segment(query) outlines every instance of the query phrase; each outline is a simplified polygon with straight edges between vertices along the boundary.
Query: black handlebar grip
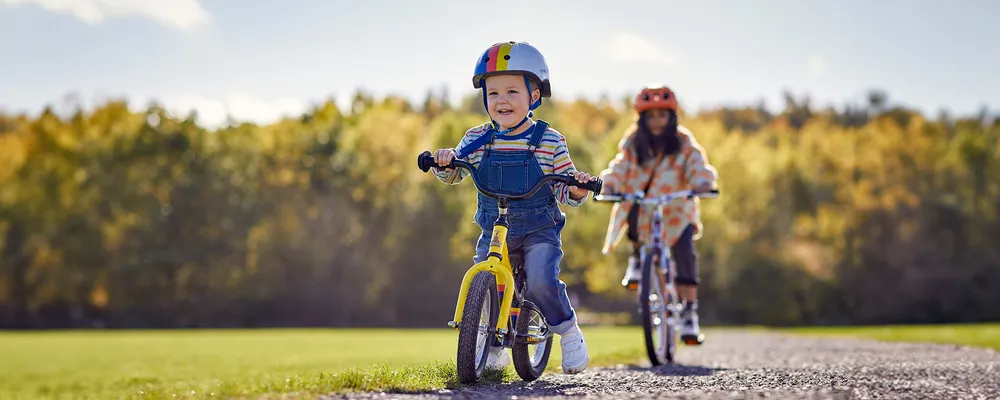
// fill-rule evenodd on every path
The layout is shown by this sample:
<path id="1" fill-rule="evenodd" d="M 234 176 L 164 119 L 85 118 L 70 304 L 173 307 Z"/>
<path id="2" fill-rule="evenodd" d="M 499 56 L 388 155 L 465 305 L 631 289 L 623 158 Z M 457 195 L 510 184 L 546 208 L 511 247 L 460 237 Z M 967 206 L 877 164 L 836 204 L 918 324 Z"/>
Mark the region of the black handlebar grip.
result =
<path id="1" fill-rule="evenodd" d="M 433 163 L 433 157 L 430 151 L 425 151 L 418 155 L 418 168 L 424 172 L 428 172 Z"/>
<path id="2" fill-rule="evenodd" d="M 440 167 L 434 160 L 433 156 L 430 151 L 425 151 L 418 156 L 418 167 L 424 172 L 428 172 L 431 167 L 446 168 L 454 168 L 454 162 L 450 163 L 449 165 L 444 167 Z"/>
<path id="3" fill-rule="evenodd" d="M 580 187 L 593 192 L 593 193 L 598 194 L 601 192 L 603 184 L 603 180 L 598 177 L 593 181 L 581 183 L 573 179 L 571 185 L 573 186 Z"/>

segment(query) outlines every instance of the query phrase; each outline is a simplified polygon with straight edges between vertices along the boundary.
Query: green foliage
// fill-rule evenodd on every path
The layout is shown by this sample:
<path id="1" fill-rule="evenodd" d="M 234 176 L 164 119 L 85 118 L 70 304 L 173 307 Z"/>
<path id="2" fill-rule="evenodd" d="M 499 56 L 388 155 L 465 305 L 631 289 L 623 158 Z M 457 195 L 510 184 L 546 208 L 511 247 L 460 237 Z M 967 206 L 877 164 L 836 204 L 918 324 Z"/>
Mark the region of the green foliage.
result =
<path id="1" fill-rule="evenodd" d="M 446 186 L 416 168 L 416 155 L 423 151 L 455 146 L 468 128 L 486 122 L 477 96 L 454 108 L 431 93 L 419 109 L 398 98 L 378 99 L 361 92 L 349 112 L 327 101 L 304 115 L 261 126 L 246 123 L 210 130 L 198 126 L 192 117 L 173 117 L 154 104 L 141 112 L 131 112 L 125 102 L 109 102 L 94 110 L 62 118 L 47 110 L 36 117 L 0 115 L 0 327 L 110 326 L 114 327 L 324 325 L 441 326 L 452 317 L 461 276 L 470 265 L 478 229 L 472 222 L 476 194 L 471 182 Z M 867 106 L 820 111 L 789 95 L 785 111 L 773 116 L 760 106 L 685 114 L 682 123 L 693 131 L 720 172 L 722 197 L 701 202 L 706 231 L 698 243 L 704 283 L 701 287 L 703 321 L 762 324 L 932 322 L 1000 319 L 1000 252 L 993 246 L 1000 235 L 1000 125 L 983 117 L 935 120 L 888 103 L 886 95 L 875 93 Z M 618 312 L 632 308 L 632 294 L 618 286 L 626 253 L 600 254 L 611 207 L 589 202 L 580 208 L 565 208 L 569 221 L 562 237 L 566 253 L 561 275 L 578 297 L 578 310 Z M 548 100 L 537 113 L 565 135 L 577 167 L 595 174 L 605 168 L 633 115 L 607 99 L 597 102 Z"/>

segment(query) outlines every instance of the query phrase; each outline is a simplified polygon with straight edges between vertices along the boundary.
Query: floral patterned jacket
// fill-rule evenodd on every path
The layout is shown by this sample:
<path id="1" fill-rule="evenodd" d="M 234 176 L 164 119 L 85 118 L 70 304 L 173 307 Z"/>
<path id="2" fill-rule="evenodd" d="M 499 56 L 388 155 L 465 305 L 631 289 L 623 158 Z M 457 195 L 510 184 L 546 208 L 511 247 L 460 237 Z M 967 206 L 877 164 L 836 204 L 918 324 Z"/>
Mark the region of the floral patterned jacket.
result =
<path id="1" fill-rule="evenodd" d="M 660 158 L 660 162 L 653 166 L 654 160 L 647 161 L 645 166 L 637 166 L 637 159 L 632 147 L 633 135 L 627 135 L 619 142 L 617 155 L 600 174 L 604 182 L 602 193 L 630 193 L 643 189 L 650 179 L 652 172 L 656 176 L 646 194 L 654 196 L 692 188 L 703 183 L 715 184 L 718 174 L 715 168 L 709 164 L 708 157 L 691 132 L 683 126 L 678 126 L 678 134 L 681 140 L 681 150 L 677 155 Z M 701 238 L 702 226 L 700 219 L 699 198 L 689 199 L 678 199 L 664 209 L 661 239 L 666 246 L 672 246 L 690 223 L 695 226 L 695 239 Z M 602 252 L 607 255 L 617 246 L 627 231 L 627 216 L 634 203 L 616 203 L 613 208 Z M 651 243 L 652 221 L 655 210 L 654 206 L 644 206 L 639 210 L 638 223 L 639 240 L 643 243 Z"/>

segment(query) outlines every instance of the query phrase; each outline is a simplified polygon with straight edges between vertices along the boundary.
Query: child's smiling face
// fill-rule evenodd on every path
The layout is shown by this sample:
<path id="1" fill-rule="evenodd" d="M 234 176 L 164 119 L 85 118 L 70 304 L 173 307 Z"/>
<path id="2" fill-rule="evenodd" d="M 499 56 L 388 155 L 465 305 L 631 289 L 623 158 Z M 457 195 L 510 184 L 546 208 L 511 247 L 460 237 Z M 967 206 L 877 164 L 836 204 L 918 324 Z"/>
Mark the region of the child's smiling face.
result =
<path id="1" fill-rule="evenodd" d="M 536 89 L 529 93 L 524 76 L 520 75 L 505 75 L 494 75 L 486 78 L 485 83 L 489 113 L 501 128 L 507 129 L 519 123 L 528 115 L 530 104 L 540 98 L 540 92 Z"/>

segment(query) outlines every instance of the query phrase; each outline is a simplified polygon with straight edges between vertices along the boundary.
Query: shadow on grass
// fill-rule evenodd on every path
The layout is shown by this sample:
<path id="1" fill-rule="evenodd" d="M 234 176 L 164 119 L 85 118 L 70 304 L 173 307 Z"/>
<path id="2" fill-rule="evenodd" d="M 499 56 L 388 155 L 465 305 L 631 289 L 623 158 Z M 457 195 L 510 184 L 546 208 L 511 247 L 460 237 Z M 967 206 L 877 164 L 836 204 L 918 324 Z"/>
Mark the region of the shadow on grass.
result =
<path id="1" fill-rule="evenodd" d="M 501 391 L 505 394 L 533 394 L 540 389 L 555 393 L 562 386 L 539 381 L 532 383 L 523 382 L 512 367 L 501 370 L 487 369 L 478 383 L 470 384 L 463 384 L 458 381 L 456 366 L 453 362 L 436 361 L 430 363 L 397 367 L 391 367 L 385 364 L 367 368 L 357 368 L 341 371 L 331 376 L 328 387 L 335 392 L 381 392 L 403 394 L 423 394 L 462 393 L 474 394 L 478 392 L 496 394 Z"/>

